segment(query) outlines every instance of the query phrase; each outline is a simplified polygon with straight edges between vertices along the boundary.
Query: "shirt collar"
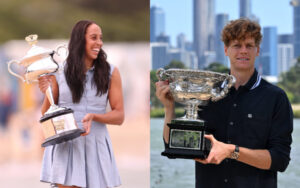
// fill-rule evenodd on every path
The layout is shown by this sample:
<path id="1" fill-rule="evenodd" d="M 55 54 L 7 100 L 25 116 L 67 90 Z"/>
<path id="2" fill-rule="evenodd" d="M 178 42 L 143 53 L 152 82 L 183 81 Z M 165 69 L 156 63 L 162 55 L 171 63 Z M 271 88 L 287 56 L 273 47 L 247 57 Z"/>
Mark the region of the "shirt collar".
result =
<path id="1" fill-rule="evenodd" d="M 255 68 L 254 72 L 249 80 L 249 81 L 243 86 L 249 90 L 256 89 L 254 88 L 258 87 L 261 81 L 261 74 L 260 76 Z"/>
<path id="2" fill-rule="evenodd" d="M 94 65 L 87 71 L 92 72 L 95 70 L 95 66 Z"/>

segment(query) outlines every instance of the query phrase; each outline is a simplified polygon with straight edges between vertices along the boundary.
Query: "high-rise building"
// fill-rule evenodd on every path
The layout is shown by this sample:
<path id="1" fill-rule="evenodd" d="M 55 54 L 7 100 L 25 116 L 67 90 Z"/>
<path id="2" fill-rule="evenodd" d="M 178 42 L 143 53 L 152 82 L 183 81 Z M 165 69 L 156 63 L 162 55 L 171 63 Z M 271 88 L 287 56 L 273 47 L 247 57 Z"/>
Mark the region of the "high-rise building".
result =
<path id="1" fill-rule="evenodd" d="M 182 49 L 186 51 L 194 52 L 193 45 L 193 43 L 192 42 L 187 40 L 186 35 L 182 33 L 180 33 L 177 37 L 177 48 Z"/>
<path id="2" fill-rule="evenodd" d="M 168 59 L 168 51 L 169 47 L 168 43 L 162 43 L 152 42 L 154 43 L 150 43 L 151 51 L 151 70 L 156 70 L 156 69 L 164 67 L 169 64 Z"/>
<path id="3" fill-rule="evenodd" d="M 221 33 L 224 27 L 228 22 L 229 21 L 229 17 L 228 14 L 217 14 L 216 19 L 216 38 L 215 36 L 216 41 L 215 45 L 216 53 L 216 62 L 223 64 L 224 66 L 228 66 L 228 59 L 225 55 L 224 50 L 224 44 L 222 40 L 221 39 Z"/>
<path id="4" fill-rule="evenodd" d="M 287 72 L 294 64 L 295 63 L 293 59 L 294 59 L 293 50 L 293 44 L 291 43 L 283 44 L 285 43 L 279 43 L 278 46 L 278 75 L 279 75 L 283 72 Z"/>
<path id="5" fill-rule="evenodd" d="M 174 49 L 169 49 L 168 54 L 168 61 L 170 62 L 176 60 L 174 61 L 179 61 L 183 63 L 184 64 L 186 68 L 191 69 L 197 69 L 198 67 L 198 63 L 197 58 L 195 52 L 186 51 L 178 48 L 172 48 Z"/>
<path id="6" fill-rule="evenodd" d="M 252 11 L 251 0 L 240 0 L 239 3 L 240 1 L 239 8 L 240 14 L 240 18 L 247 18 L 256 22 L 259 23 L 259 18 L 253 14 L 252 15 Z"/>
<path id="7" fill-rule="evenodd" d="M 264 27 L 263 30 L 263 35 L 262 46 L 260 52 L 261 53 L 260 62 L 259 60 L 261 67 L 262 65 L 262 74 L 268 76 L 278 76 L 278 72 L 277 67 L 278 69 L 277 62 L 277 27 Z"/>
<path id="8" fill-rule="evenodd" d="M 182 49 L 180 50 L 184 50 L 187 48 L 185 47 L 186 41 L 186 36 L 182 33 L 178 35 L 177 38 L 177 48 Z"/>
<path id="9" fill-rule="evenodd" d="M 170 37 L 164 33 L 162 33 L 157 36 L 156 37 L 156 42 L 162 42 L 170 44 Z"/>
<path id="10" fill-rule="evenodd" d="M 243 18 L 241 17 L 247 18 L 251 18 L 252 15 L 251 10 L 251 0 L 242 0 L 238 1 L 241 3 L 239 5 L 240 9 L 240 17 Z"/>
<path id="11" fill-rule="evenodd" d="M 280 34 L 282 35 L 278 35 L 278 75 L 289 70 L 295 63 L 294 59 L 293 36 L 292 34 Z"/>
<path id="12" fill-rule="evenodd" d="M 205 54 L 206 51 L 213 51 L 214 49 L 215 26 L 215 0 L 194 0 L 193 3 L 194 7 L 193 14 L 193 22 L 194 49 L 198 57 L 198 60 L 199 68 L 204 68 L 206 63 Z"/>
<path id="13" fill-rule="evenodd" d="M 293 36 L 294 44 L 294 58 L 296 58 L 300 57 L 300 0 L 291 0 L 290 3 L 293 7 L 293 32 L 294 38 Z"/>
<path id="14" fill-rule="evenodd" d="M 184 53 L 186 52 L 177 48 L 172 48 L 174 49 L 169 49 L 168 54 L 169 62 L 174 61 L 179 61 L 183 63 L 187 68 L 185 61 L 186 63 L 186 60 L 188 57 L 187 53 Z"/>
<path id="15" fill-rule="evenodd" d="M 282 35 L 278 35 L 278 44 L 293 44 L 293 35 L 291 34 L 280 34 Z"/>
<path id="16" fill-rule="evenodd" d="M 156 37 L 163 33 L 165 33 L 165 14 L 162 8 L 161 8 L 157 6 L 152 6 L 150 10 L 150 42 L 154 42 L 156 41 Z"/>

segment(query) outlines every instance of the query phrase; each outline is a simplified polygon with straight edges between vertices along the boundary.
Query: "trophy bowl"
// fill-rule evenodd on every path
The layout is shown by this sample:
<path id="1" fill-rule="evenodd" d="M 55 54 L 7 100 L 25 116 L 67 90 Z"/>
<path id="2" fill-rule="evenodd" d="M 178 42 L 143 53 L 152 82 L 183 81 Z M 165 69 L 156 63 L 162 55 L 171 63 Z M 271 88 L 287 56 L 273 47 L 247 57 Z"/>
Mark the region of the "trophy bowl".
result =
<path id="1" fill-rule="evenodd" d="M 162 155 L 172 158 L 185 158 L 189 159 L 194 158 L 200 158 L 204 159 L 208 156 L 211 146 L 209 140 L 204 139 L 204 135 L 213 132 L 205 125 L 205 121 L 198 118 L 198 114 L 199 106 L 207 105 L 209 101 L 217 101 L 223 98 L 228 94 L 230 87 L 232 87 L 235 82 L 235 77 L 231 75 L 209 71 L 184 69 L 171 69 L 165 70 L 161 68 L 157 70 L 157 76 L 160 81 L 169 81 L 170 92 L 174 99 L 174 101 L 185 105 L 185 116 L 171 120 L 171 123 L 167 124 L 170 129 L 169 134 L 169 140 L 165 144 L 165 150 Z"/>

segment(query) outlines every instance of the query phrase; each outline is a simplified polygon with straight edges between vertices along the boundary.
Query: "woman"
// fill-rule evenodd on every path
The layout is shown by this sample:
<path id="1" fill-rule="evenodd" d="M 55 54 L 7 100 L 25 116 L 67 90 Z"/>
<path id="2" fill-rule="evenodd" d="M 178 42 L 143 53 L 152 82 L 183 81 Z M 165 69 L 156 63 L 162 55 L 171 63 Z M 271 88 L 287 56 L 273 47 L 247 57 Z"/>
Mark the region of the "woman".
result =
<path id="1" fill-rule="evenodd" d="M 41 181 L 54 184 L 61 188 L 66 187 L 77 187 L 100 188 L 115 187 L 121 184 L 112 149 L 110 138 L 105 124 L 110 124 L 121 125 L 124 119 L 124 115 L 122 89 L 120 74 L 117 68 L 107 62 L 105 53 L 102 49 L 103 44 L 101 28 L 93 22 L 84 20 L 79 22 L 74 26 L 69 43 L 69 55 L 66 61 L 63 72 L 59 73 L 55 76 L 47 76 L 39 78 L 39 85 L 40 89 L 44 94 L 50 83 L 53 91 L 53 96 L 56 104 L 60 106 L 72 108 L 74 111 L 75 120 L 80 128 L 84 128 L 86 132 L 79 137 L 63 143 L 52 146 L 46 147 L 44 154 L 41 176 Z M 50 105 L 46 96 L 42 106 L 42 113 L 44 114 Z M 107 100 L 109 100 L 111 111 L 106 113 Z"/>

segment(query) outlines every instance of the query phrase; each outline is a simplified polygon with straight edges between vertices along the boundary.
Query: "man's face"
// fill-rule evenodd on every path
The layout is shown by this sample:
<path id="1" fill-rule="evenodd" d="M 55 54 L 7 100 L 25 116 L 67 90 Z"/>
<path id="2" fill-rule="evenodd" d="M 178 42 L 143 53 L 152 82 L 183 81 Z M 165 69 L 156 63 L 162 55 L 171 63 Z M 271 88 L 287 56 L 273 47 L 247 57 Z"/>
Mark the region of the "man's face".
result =
<path id="1" fill-rule="evenodd" d="M 231 66 L 232 69 L 239 70 L 250 70 L 254 69 L 255 58 L 259 55 L 259 52 L 260 48 L 255 45 L 255 41 L 254 38 L 246 38 L 246 39 L 242 41 L 234 40 L 230 42 L 229 46 L 225 46 L 224 48 L 225 52 L 225 55 L 229 57 Z"/>

